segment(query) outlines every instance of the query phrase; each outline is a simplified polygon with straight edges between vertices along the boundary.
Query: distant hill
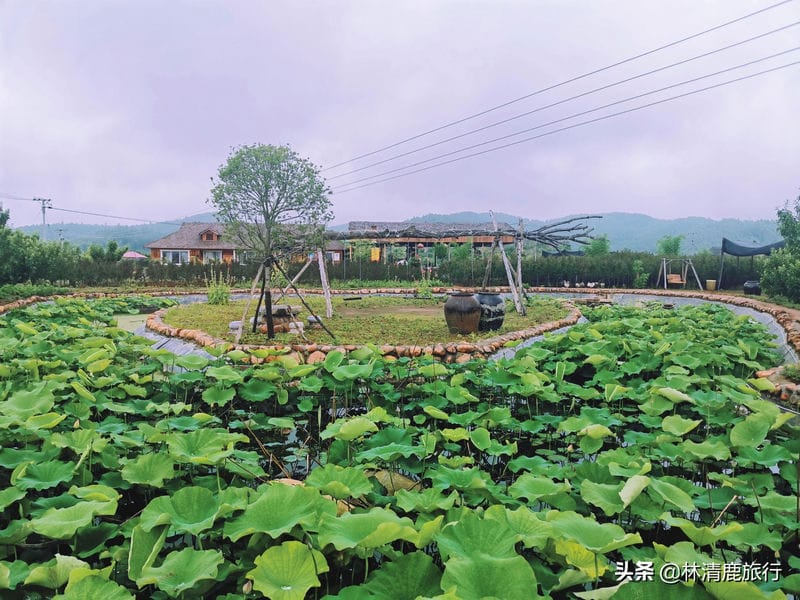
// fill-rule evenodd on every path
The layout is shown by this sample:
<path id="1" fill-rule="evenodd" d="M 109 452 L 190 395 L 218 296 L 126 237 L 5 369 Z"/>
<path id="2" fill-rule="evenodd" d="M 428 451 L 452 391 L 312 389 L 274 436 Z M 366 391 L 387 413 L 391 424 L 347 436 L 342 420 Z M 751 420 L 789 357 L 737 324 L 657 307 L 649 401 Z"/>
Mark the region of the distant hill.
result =
<path id="1" fill-rule="evenodd" d="M 702 250 L 719 249 L 723 236 L 745 246 L 762 246 L 779 240 L 776 221 L 764 220 L 751 221 L 734 219 L 716 220 L 698 217 L 675 219 L 657 219 L 643 214 L 625 213 L 605 213 L 602 218 L 588 221 L 595 235 L 608 235 L 612 250 L 628 250 L 655 252 L 658 240 L 666 236 L 683 235 L 682 249 L 685 253 L 692 254 Z M 65 223 L 48 225 L 47 239 L 52 240 L 62 239 L 83 249 L 94 243 L 104 245 L 111 239 L 122 245 L 145 254 L 144 244 L 154 241 L 176 230 L 181 222 L 214 222 L 214 213 L 201 213 L 175 221 L 136 225 L 90 225 Z M 447 214 L 428 214 L 408 219 L 408 223 L 433 222 L 456 223 L 485 223 L 491 221 L 489 213 L 460 212 Z M 495 213 L 496 220 L 516 226 L 521 217 L 504 213 Z M 534 228 L 560 219 L 547 221 L 524 219 L 525 228 Z M 19 228 L 27 233 L 40 233 L 40 226 L 27 226 Z M 330 227 L 335 230 L 344 231 L 348 226 L 341 224 Z"/>
<path id="2" fill-rule="evenodd" d="M 593 229 L 593 235 L 607 235 L 613 250 L 627 250 L 655 252 L 658 240 L 666 236 L 683 235 L 682 250 L 689 255 L 704 250 L 719 249 L 723 237 L 746 246 L 762 246 L 782 239 L 777 231 L 777 220 L 746 220 L 730 219 L 716 220 L 699 217 L 691 217 L 676 219 L 657 219 L 643 214 L 629 213 L 604 213 L 601 218 L 587 221 Z M 462 212 L 450 214 L 429 214 L 413 218 L 408 222 L 442 222 L 481 223 L 490 221 L 489 213 Z M 517 224 L 521 217 L 503 213 L 495 213 L 496 221 Z M 533 228 L 560 220 L 556 219 L 547 221 L 524 219 L 525 228 Z"/>
<path id="3" fill-rule="evenodd" d="M 47 239 L 51 241 L 62 239 L 85 250 L 92 244 L 106 245 L 109 240 L 116 240 L 120 246 L 126 246 L 133 250 L 146 254 L 145 244 L 161 238 L 178 229 L 180 222 L 215 222 L 214 213 L 201 213 L 174 221 L 135 225 L 93 225 L 70 223 L 52 223 L 47 225 Z M 28 234 L 41 234 L 41 226 L 25 226 L 17 228 Z"/>

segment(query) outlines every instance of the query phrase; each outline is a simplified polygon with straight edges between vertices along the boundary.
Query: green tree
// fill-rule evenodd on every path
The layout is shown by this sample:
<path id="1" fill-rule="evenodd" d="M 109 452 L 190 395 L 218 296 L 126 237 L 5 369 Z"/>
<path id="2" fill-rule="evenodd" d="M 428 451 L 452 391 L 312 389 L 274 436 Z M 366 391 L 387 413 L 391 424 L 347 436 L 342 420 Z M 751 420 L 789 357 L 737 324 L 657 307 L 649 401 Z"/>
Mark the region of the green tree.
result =
<path id="1" fill-rule="evenodd" d="M 679 256 L 681 251 L 681 244 L 684 236 L 682 235 L 671 236 L 667 235 L 658 240 L 657 245 L 657 254 L 665 256 Z"/>
<path id="2" fill-rule="evenodd" d="M 589 244 L 585 248 L 585 256 L 604 256 L 610 254 L 610 242 L 606 234 L 604 234 L 593 238 Z"/>
<path id="3" fill-rule="evenodd" d="M 314 233 L 318 233 L 332 217 L 329 191 L 317 167 L 286 146 L 276 146 L 259 144 L 235 148 L 220 168 L 212 189 L 210 202 L 216 210 L 218 220 L 225 224 L 226 235 L 236 239 L 244 249 L 255 253 L 263 259 L 270 257 L 279 248 L 288 248 Z"/>
<path id="4" fill-rule="evenodd" d="M 766 261 L 761 276 L 761 284 L 766 294 L 783 296 L 794 302 L 800 302 L 800 195 L 791 207 L 787 201 L 783 209 L 778 210 L 777 214 L 778 220 L 777 229 L 786 242 L 786 247 L 772 252 Z"/>
<path id="5" fill-rule="evenodd" d="M 266 282 L 272 280 L 272 259 L 277 249 L 296 248 L 299 243 L 308 244 L 315 238 L 315 246 L 321 245 L 321 235 L 325 225 L 332 218 L 330 194 L 318 167 L 286 146 L 278 146 L 258 144 L 235 147 L 225 163 L 219 167 L 217 178 L 212 189 L 210 202 L 216 210 L 218 220 L 225 225 L 225 235 L 235 239 L 245 251 L 252 252 L 264 261 Z M 271 296 L 267 292 L 265 308 L 269 316 L 271 309 Z M 268 336 L 273 337 L 271 322 L 268 318 Z"/>

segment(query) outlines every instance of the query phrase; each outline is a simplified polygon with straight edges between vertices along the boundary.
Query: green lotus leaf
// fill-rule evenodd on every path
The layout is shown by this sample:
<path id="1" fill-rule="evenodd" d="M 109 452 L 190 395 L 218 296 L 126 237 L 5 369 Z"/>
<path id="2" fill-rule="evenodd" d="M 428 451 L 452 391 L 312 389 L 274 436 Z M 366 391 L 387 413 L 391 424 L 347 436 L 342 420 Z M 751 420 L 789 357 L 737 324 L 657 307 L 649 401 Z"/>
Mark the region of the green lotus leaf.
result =
<path id="1" fill-rule="evenodd" d="M 324 387 L 325 381 L 321 378 L 315 375 L 309 375 L 297 380 L 297 386 L 299 390 L 316 394 Z"/>
<path id="2" fill-rule="evenodd" d="M 444 376 L 449 374 L 449 369 L 444 364 L 438 363 L 431 363 L 433 364 L 424 365 L 418 369 L 419 373 L 424 377 L 429 378 Z"/>
<path id="3" fill-rule="evenodd" d="M 202 400 L 211 406 L 226 406 L 236 395 L 236 390 L 231 387 L 223 387 L 219 385 L 215 385 L 205 389 L 202 394 Z"/>
<path id="4" fill-rule="evenodd" d="M 231 433 L 226 430 L 217 428 L 208 428 L 185 433 L 174 433 L 166 435 L 166 440 L 170 454 L 180 462 L 187 462 L 195 464 L 210 465 L 218 464 L 233 453 L 233 447 L 238 442 L 248 442 L 249 438 L 242 434 Z"/>
<path id="5" fill-rule="evenodd" d="M 160 453 L 150 453 L 141 455 L 134 460 L 125 464 L 121 471 L 121 475 L 124 480 L 133 484 L 144 484 L 159 488 L 163 486 L 164 480 L 172 479 L 175 475 L 174 462 L 168 455 Z"/>
<path id="6" fill-rule="evenodd" d="M 390 510 L 382 508 L 373 508 L 363 513 L 346 513 L 339 517 L 324 515 L 320 526 L 319 539 L 322 546 L 331 544 L 338 550 L 359 547 L 363 549 L 379 548 L 384 545 L 401 539 L 414 543 L 419 539 L 419 535 L 411 520 L 405 517 L 400 517 Z"/>
<path id="7" fill-rule="evenodd" d="M 440 586 L 441 572 L 434 564 L 431 556 L 420 551 L 416 551 L 402 555 L 391 561 L 384 563 L 381 568 L 374 572 L 363 589 L 369 592 L 371 600 L 414 600 L 421 596 L 431 596 L 439 594 L 441 590 Z"/>
<path id="8" fill-rule="evenodd" d="M 53 600 L 84 600 L 96 598 L 106 600 L 135 600 L 135 597 L 127 590 L 118 584 L 98 574 L 91 574 L 75 580 L 71 577 L 65 589 L 64 594 L 60 594 L 53 597 Z"/>
<path id="9" fill-rule="evenodd" d="M 332 464 L 328 464 L 323 467 L 317 468 L 311 471 L 306 479 L 306 484 L 319 489 L 322 493 L 330 495 L 337 499 L 358 498 L 372 491 L 372 485 L 362 470 L 351 467 L 343 467 Z"/>
<path id="10" fill-rule="evenodd" d="M 726 535 L 725 542 L 743 550 L 747 550 L 758 551 L 760 547 L 766 547 L 778 553 L 783 545 L 783 540 L 778 530 L 771 530 L 768 526 L 763 523 L 751 523 L 742 523 L 742 529 Z"/>
<path id="11" fill-rule="evenodd" d="M 146 398 L 148 395 L 148 390 L 144 387 L 136 385 L 128 384 L 120 384 L 120 388 L 130 397 L 139 398 Z"/>
<path id="12" fill-rule="evenodd" d="M 264 380 L 255 378 L 251 378 L 243 385 L 239 387 L 239 393 L 243 399 L 249 402 L 258 402 L 266 400 L 274 396 L 276 392 L 277 388 L 274 384 Z"/>
<path id="13" fill-rule="evenodd" d="M 106 370 L 112 363 L 112 359 L 100 359 L 90 363 L 85 367 L 87 372 L 94 374 L 102 372 Z"/>
<path id="14" fill-rule="evenodd" d="M 33 519 L 30 523 L 33 531 L 47 537 L 58 539 L 65 539 L 74 535 L 77 529 L 88 525 L 93 522 L 94 517 L 100 515 L 112 515 L 116 512 L 117 502 L 84 501 L 65 508 L 49 508 L 39 518 Z"/>
<path id="15" fill-rule="evenodd" d="M 504 557 L 481 556 L 481 559 L 465 558 L 452 558 L 445 563 L 445 570 L 441 580 L 441 588 L 445 590 L 453 589 L 457 598 L 494 598 L 506 600 L 530 600 L 542 597 L 536 593 L 537 581 L 534 573 L 529 563 L 522 556 Z"/>
<path id="16" fill-rule="evenodd" d="M 163 547 L 169 529 L 168 525 L 157 526 L 145 531 L 141 525 L 137 525 L 131 532 L 129 553 L 128 558 L 128 568 L 127 572 L 129 579 L 136 581 L 141 577 L 144 570 L 151 567 Z"/>
<path id="17" fill-rule="evenodd" d="M 35 415 L 40 415 L 49 412 L 53 407 L 55 403 L 55 398 L 52 392 L 52 382 L 44 381 L 33 386 L 27 390 L 19 390 L 11 394 L 10 399 L 0 402 L 0 414 L 23 420 Z"/>
<path id="18" fill-rule="evenodd" d="M 448 510 L 453 507 L 458 498 L 457 492 L 453 491 L 447 496 L 443 495 L 439 490 L 431 488 L 426 489 L 411 491 L 403 489 L 398 489 L 394 494 L 397 501 L 397 506 L 407 512 L 414 512 L 431 513 L 440 510 Z"/>
<path id="19" fill-rule="evenodd" d="M 748 466 L 755 464 L 770 467 L 783 463 L 791 461 L 793 458 L 790 452 L 783 445 L 771 444 L 764 444 L 761 449 L 747 446 L 740 447 L 737 457 L 737 461 L 743 466 Z"/>
<path id="20" fill-rule="evenodd" d="M 209 365 L 209 360 L 205 357 L 194 354 L 185 354 L 187 355 L 180 356 L 175 359 L 175 365 L 189 371 L 200 371 Z"/>
<path id="21" fill-rule="evenodd" d="M 26 429 L 33 431 L 44 429 L 51 429 L 55 427 L 64 420 L 67 416 L 66 414 L 62 414 L 50 412 L 44 414 L 31 416 L 27 418 L 24 425 Z"/>
<path id="22" fill-rule="evenodd" d="M 73 548 L 74 554 L 80 558 L 89 559 L 103 551 L 111 545 L 108 541 L 124 533 L 118 524 L 107 522 L 94 523 L 88 527 L 77 529 L 73 544 Z"/>
<path id="23" fill-rule="evenodd" d="M 424 412 L 435 419 L 446 421 L 449 420 L 449 415 L 445 412 L 435 407 L 430 405 L 423 406 L 423 412 Z"/>
<path id="24" fill-rule="evenodd" d="M 371 362 L 366 364 L 357 364 L 341 365 L 335 368 L 332 372 L 332 376 L 338 381 L 352 381 L 358 379 L 365 379 L 369 377 L 373 371 L 374 363 Z"/>
<path id="25" fill-rule="evenodd" d="M 68 581 L 70 572 L 78 568 L 84 568 L 89 567 L 89 564 L 75 557 L 56 554 L 55 558 L 43 564 L 32 567 L 28 575 L 24 581 L 25 585 L 38 585 L 50 589 L 56 589 L 61 587 Z"/>
<path id="26" fill-rule="evenodd" d="M 621 497 L 621 493 L 623 488 L 623 484 L 605 484 L 597 483 L 585 478 L 581 484 L 580 494 L 584 501 L 602 509 L 606 516 L 610 516 L 620 513 L 624 508 L 624 503 Z"/>
<path id="27" fill-rule="evenodd" d="M 650 483 L 650 478 L 642 475 L 635 475 L 627 480 L 620 491 L 619 496 L 623 503 L 623 508 L 627 508 L 641 493 Z"/>
<path id="28" fill-rule="evenodd" d="M 738 447 L 754 447 L 763 443 L 771 427 L 774 422 L 774 418 L 769 415 L 762 413 L 756 413 L 750 415 L 742 421 L 733 426 L 730 432 L 730 440 L 732 445 Z"/>
<path id="29" fill-rule="evenodd" d="M 735 533 L 740 532 L 743 528 L 742 524 L 736 522 L 732 522 L 712 528 L 707 526 L 698 527 L 691 521 L 682 518 L 674 517 L 668 513 L 661 514 L 660 519 L 672 527 L 678 527 L 697 547 L 711 546 Z"/>
<path id="30" fill-rule="evenodd" d="M 214 550 L 195 550 L 188 547 L 182 550 L 169 553 L 159 567 L 149 567 L 143 570 L 142 575 L 136 582 L 139 587 L 152 584 L 172 597 L 176 597 L 180 594 L 194 587 L 199 581 L 212 579 L 216 578 L 219 567 L 223 564 L 224 560 L 222 553 Z"/>
<path id="31" fill-rule="evenodd" d="M 253 588 L 272 600 L 303 600 L 310 589 L 321 586 L 319 575 L 329 570 L 325 556 L 320 552 L 297 541 L 287 541 L 278 546 L 272 546 L 254 560 L 256 567 L 246 573 L 246 577 L 253 581 Z"/>
<path id="32" fill-rule="evenodd" d="M 678 487 L 670 483 L 658 478 L 651 478 L 648 491 L 654 493 L 654 499 L 660 502 L 667 502 L 677 507 L 685 513 L 690 513 L 696 510 L 695 504 L 691 497 L 684 491 Z"/>
<path id="33" fill-rule="evenodd" d="M 546 477 L 538 476 L 528 473 L 524 473 L 510 486 L 509 491 L 510 495 L 515 498 L 525 498 L 530 502 L 545 498 L 551 497 L 556 494 L 570 492 L 571 488 L 570 484 L 566 482 L 558 482 Z"/>
<path id="34" fill-rule="evenodd" d="M 687 394 L 671 387 L 657 387 L 652 389 L 653 393 L 663 397 L 674 403 L 687 402 L 691 404 L 696 404 L 696 401 Z"/>
<path id="35" fill-rule="evenodd" d="M 662 428 L 665 432 L 673 434 L 673 435 L 682 436 L 695 428 L 703 422 L 699 420 L 686 419 L 678 415 L 671 415 L 664 418 L 662 424 Z"/>
<path id="36" fill-rule="evenodd" d="M 443 438 L 448 441 L 455 442 L 462 441 L 470 439 L 470 432 L 466 429 L 462 427 L 452 428 L 441 429 L 440 432 Z"/>
<path id="37" fill-rule="evenodd" d="M 141 528 L 148 531 L 159 525 L 170 524 L 177 532 L 187 532 L 195 536 L 212 527 L 217 515 L 219 508 L 218 500 L 211 491 L 202 487 L 192 486 L 182 488 L 170 496 L 162 496 L 154 499 L 143 509 L 140 519 Z"/>
<path id="38" fill-rule="evenodd" d="M 485 519 L 506 522 L 517 538 L 527 548 L 543 548 L 552 536 L 553 528 L 549 523 L 540 518 L 537 513 L 526 507 L 521 507 L 515 510 L 510 510 L 501 505 L 493 505 L 486 510 Z"/>
<path id="39" fill-rule="evenodd" d="M 302 364 L 292 368 L 288 372 L 289 376 L 293 379 L 304 379 L 310 376 L 317 371 L 318 366 L 315 364 Z M 362 360 L 355 356 L 353 357 L 357 360 Z"/>
<path id="40" fill-rule="evenodd" d="M 328 353 L 323 363 L 325 370 L 331 373 L 343 362 L 345 356 L 341 351 L 335 350 Z"/>
<path id="41" fill-rule="evenodd" d="M 690 440 L 683 441 L 679 446 L 683 453 L 701 460 L 712 458 L 719 460 L 728 460 L 731 456 L 730 449 L 728 445 L 720 439 L 716 438 L 710 438 L 700 443 L 696 443 Z"/>
<path id="42" fill-rule="evenodd" d="M 230 366 L 221 366 L 217 367 L 208 367 L 205 372 L 206 376 L 214 379 L 221 383 L 232 385 L 241 383 L 243 378 L 243 373 Z"/>
<path id="43" fill-rule="evenodd" d="M 30 565 L 24 561 L 20 560 L 16 560 L 12 562 L 0 561 L 0 589 L 14 590 L 18 584 L 22 583 L 28 575 L 30 571 Z"/>
<path id="44" fill-rule="evenodd" d="M 76 466 L 75 462 L 67 462 L 53 460 L 44 462 L 29 464 L 22 463 L 14 471 L 11 478 L 11 483 L 23 490 L 32 489 L 41 490 L 55 487 L 60 484 L 71 480 L 74 475 Z"/>
<path id="45" fill-rule="evenodd" d="M 275 539 L 281 535 L 290 531 L 297 525 L 301 525 L 308 530 L 316 530 L 323 515 L 336 516 L 337 506 L 333 501 L 323 498 L 318 489 L 311 487 L 286 485 L 281 483 L 274 483 L 258 488 L 259 496 L 254 502 L 248 505 L 244 513 L 227 521 L 223 528 L 223 534 L 234 542 L 245 536 L 257 533 L 264 533 Z"/>
<path id="46" fill-rule="evenodd" d="M 358 461 L 364 461 L 368 462 L 372 461 L 391 462 L 398 460 L 400 458 L 408 458 L 412 456 L 416 456 L 420 458 L 424 457 L 432 453 L 435 442 L 428 448 L 424 446 L 411 444 L 411 442 L 403 443 L 392 442 L 387 444 L 379 446 L 358 452 L 355 456 Z"/>
<path id="47" fill-rule="evenodd" d="M 470 432 L 470 439 L 475 447 L 479 450 L 484 451 L 490 447 L 492 441 L 488 430 L 482 427 L 477 427 Z"/>
<path id="48" fill-rule="evenodd" d="M 510 558 L 516 556 L 515 544 L 518 539 L 506 520 L 490 519 L 483 519 L 473 512 L 468 512 L 457 521 L 448 523 L 435 538 L 444 561 L 452 557 L 477 559 L 483 557 Z"/>
<path id="49" fill-rule="evenodd" d="M 103 438 L 95 429 L 76 429 L 78 430 L 61 433 L 61 432 L 53 433 L 50 438 L 50 443 L 57 448 L 70 448 L 75 454 L 80 455 L 90 449 L 96 452 L 101 452 L 108 443 L 109 439 Z"/>
<path id="50" fill-rule="evenodd" d="M 373 421 L 362 416 L 357 417 L 339 419 L 327 427 L 319 436 L 323 439 L 328 439 L 332 437 L 346 441 L 351 441 L 363 436 L 367 433 L 378 431 L 378 427 Z"/>
<path id="51" fill-rule="evenodd" d="M 26 496 L 25 491 L 17 487 L 8 487 L 0 491 L 0 512 L 18 500 Z"/>
<path id="52" fill-rule="evenodd" d="M 593 519 L 585 517 L 571 511 L 550 511 L 547 515 L 547 519 L 555 529 L 570 539 L 574 540 L 583 545 L 589 550 L 596 553 L 603 554 L 619 548 L 642 542 L 640 535 L 627 533 L 620 527 L 612 523 L 599 523 Z"/>
<path id="53" fill-rule="evenodd" d="M 599 556 L 594 552 L 585 547 L 582 543 L 571 540 L 561 539 L 556 539 L 554 546 L 556 553 L 564 557 L 568 564 L 578 568 L 579 571 L 584 574 L 590 579 L 596 580 L 604 575 L 609 567 L 608 561 L 604 558 Z"/>
<path id="54" fill-rule="evenodd" d="M 109 486 L 97 484 L 91 484 L 91 485 L 79 487 L 73 485 L 68 491 L 69 494 L 83 500 L 112 503 L 116 504 L 121 496 L 118 492 Z"/>
<path id="55" fill-rule="evenodd" d="M 458 406 L 468 403 L 475 403 L 480 400 L 466 388 L 460 385 L 454 385 L 454 384 L 447 387 L 445 392 L 445 396 L 448 401 Z"/>

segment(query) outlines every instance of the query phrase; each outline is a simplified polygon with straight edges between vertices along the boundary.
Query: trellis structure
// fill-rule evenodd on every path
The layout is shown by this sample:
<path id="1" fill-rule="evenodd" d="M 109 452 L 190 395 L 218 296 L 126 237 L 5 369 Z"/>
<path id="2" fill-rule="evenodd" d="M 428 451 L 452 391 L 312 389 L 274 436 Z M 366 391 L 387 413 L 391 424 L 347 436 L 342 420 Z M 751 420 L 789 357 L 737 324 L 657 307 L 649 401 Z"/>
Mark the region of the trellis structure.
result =
<path id="1" fill-rule="evenodd" d="M 412 224 L 400 223 L 397 228 L 374 228 L 341 232 L 325 232 L 324 238 L 334 240 L 369 240 L 388 243 L 399 240 L 423 240 L 433 242 L 456 238 L 479 238 L 488 241 L 491 247 L 487 268 L 487 273 L 490 268 L 495 248 L 499 248 L 517 312 L 525 315 L 525 308 L 522 299 L 525 295 L 522 279 L 522 263 L 523 243 L 526 239 L 557 250 L 567 243 L 588 244 L 592 238 L 591 234 L 593 230 L 585 221 L 602 217 L 598 215 L 590 215 L 570 218 L 544 225 L 535 229 L 525 230 L 521 219 L 516 230 L 507 226 L 500 227 L 490 210 L 493 225 L 492 229 L 484 228 L 439 229 L 435 231 Z M 512 268 L 504 250 L 504 240 L 513 240 L 517 250 L 517 258 L 516 273 Z M 488 284 L 484 277 L 483 288 Z"/>

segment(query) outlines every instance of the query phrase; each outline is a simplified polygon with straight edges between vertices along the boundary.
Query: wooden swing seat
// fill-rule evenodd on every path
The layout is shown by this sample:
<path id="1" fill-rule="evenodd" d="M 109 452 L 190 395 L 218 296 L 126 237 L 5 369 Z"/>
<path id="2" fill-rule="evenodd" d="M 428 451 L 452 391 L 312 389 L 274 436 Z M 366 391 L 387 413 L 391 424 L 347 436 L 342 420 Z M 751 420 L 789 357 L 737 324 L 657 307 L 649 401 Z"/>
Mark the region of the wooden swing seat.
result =
<path id="1" fill-rule="evenodd" d="M 668 285 L 684 285 L 685 281 L 681 275 L 682 274 L 667 274 L 666 276 Z"/>

